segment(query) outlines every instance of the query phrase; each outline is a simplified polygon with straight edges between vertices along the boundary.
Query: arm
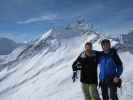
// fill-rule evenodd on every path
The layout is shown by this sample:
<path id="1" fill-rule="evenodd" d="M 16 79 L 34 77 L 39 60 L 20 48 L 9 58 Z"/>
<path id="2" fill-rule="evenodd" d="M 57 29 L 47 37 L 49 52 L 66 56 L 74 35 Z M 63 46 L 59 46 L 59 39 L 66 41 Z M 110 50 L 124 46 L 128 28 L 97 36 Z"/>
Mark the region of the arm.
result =
<path id="1" fill-rule="evenodd" d="M 74 71 L 76 71 L 81 69 L 80 64 L 81 66 L 80 61 L 80 57 L 78 57 L 74 62 L 72 65 L 73 72 Z"/>
<path id="2" fill-rule="evenodd" d="M 120 77 L 123 71 L 123 65 L 121 60 L 118 54 L 116 52 L 116 56 L 117 68 L 117 76 Z"/>
<path id="3" fill-rule="evenodd" d="M 78 77 L 77 76 L 77 71 L 81 69 L 80 59 L 81 59 L 79 55 L 78 57 L 74 62 L 72 65 L 73 73 L 72 79 L 74 83 Z"/>
<path id="4" fill-rule="evenodd" d="M 93 52 L 96 54 L 97 62 L 98 64 L 100 61 L 100 59 L 103 54 L 103 52 L 102 51 L 98 51 L 94 50 Z"/>
<path id="5" fill-rule="evenodd" d="M 113 58 L 117 68 L 117 77 L 120 77 L 123 71 L 123 64 L 118 54 L 116 48 L 115 50 L 113 47 L 112 52 L 114 52 L 114 54 Z"/>
<path id="6" fill-rule="evenodd" d="M 123 71 L 123 65 L 121 60 L 118 54 L 116 49 L 114 48 L 112 48 L 111 51 L 112 55 L 113 53 L 112 57 L 114 61 L 114 62 L 116 65 L 116 75 L 113 80 L 114 84 L 115 82 L 117 86 L 120 87 L 121 87 L 121 79 L 119 78 L 121 75 Z"/>

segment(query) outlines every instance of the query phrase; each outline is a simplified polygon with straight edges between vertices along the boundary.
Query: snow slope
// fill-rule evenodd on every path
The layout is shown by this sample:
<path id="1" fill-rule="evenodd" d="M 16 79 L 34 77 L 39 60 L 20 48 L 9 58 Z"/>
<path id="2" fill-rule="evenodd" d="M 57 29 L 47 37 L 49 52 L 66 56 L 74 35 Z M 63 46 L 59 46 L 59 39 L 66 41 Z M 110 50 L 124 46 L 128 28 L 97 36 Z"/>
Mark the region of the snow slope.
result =
<path id="1" fill-rule="evenodd" d="M 17 59 L 17 57 L 26 47 L 26 45 L 23 45 L 18 47 L 8 55 L 0 55 L 0 59 L 4 60 L 0 63 L 1 64 L 5 64 L 16 59 Z"/>
<path id="2" fill-rule="evenodd" d="M 40 38 L 35 41 L 32 46 L 27 49 L 28 50 L 23 51 L 23 55 L 24 59 L 18 60 L 15 64 L 11 65 L 7 65 L 5 66 L 10 66 L 10 69 L 7 67 L 0 72 L 0 100 L 84 100 L 83 93 L 82 95 L 81 85 L 79 81 L 75 83 L 73 83 L 71 78 L 72 76 L 72 70 L 71 66 L 73 62 L 81 51 L 83 50 L 83 46 L 86 41 L 92 41 L 94 44 L 94 49 L 100 49 L 99 44 L 99 42 L 101 38 L 97 35 L 93 33 L 85 34 L 81 35 L 81 34 L 76 35 L 76 31 L 72 36 L 67 38 L 65 37 L 59 38 L 57 39 L 56 35 L 56 31 L 50 30 L 44 35 Z M 133 70 L 132 66 L 133 64 L 133 55 L 132 55 L 128 52 L 124 52 L 120 54 L 122 59 L 123 60 L 125 69 L 122 78 L 124 79 L 122 92 L 120 91 L 119 90 L 119 95 L 121 99 L 122 100 L 132 100 L 133 82 L 132 74 Z M 28 57 L 24 57 L 27 56 L 27 52 L 32 52 L 33 54 L 34 55 Z M 112 40 L 113 45 L 117 45 L 117 42 Z M 32 51 L 36 51 L 36 47 L 40 46 L 36 53 Z M 52 36 L 53 32 L 55 36 L 55 37 Z M 48 45 L 43 45 L 46 43 Z M 69 30 L 68 34 L 70 34 Z M 67 32 L 65 32 L 65 36 L 66 34 Z M 41 49 L 40 47 L 41 44 Z"/>

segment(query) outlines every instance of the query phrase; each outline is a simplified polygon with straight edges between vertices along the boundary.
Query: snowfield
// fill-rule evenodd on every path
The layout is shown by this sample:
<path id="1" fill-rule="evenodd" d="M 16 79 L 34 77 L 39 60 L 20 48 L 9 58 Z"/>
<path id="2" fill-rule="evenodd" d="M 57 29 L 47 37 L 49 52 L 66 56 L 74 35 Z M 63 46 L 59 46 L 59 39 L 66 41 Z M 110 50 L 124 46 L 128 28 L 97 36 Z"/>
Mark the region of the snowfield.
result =
<path id="1" fill-rule="evenodd" d="M 93 33 L 81 35 L 79 33 L 77 36 L 73 35 L 73 37 L 56 39 L 56 37 L 53 38 L 49 37 L 53 31 L 52 30 L 49 31 L 34 43 L 36 44 L 32 46 L 32 50 L 34 50 L 35 45 L 42 45 L 43 41 L 47 39 L 49 41 L 47 46 L 38 50 L 38 53 L 33 54 L 33 56 L 23 59 L 16 61 L 16 63 L 11 65 L 6 66 L 0 73 L 0 100 L 84 100 L 83 93 L 82 95 L 81 85 L 79 81 L 75 83 L 73 83 L 71 78 L 72 76 L 72 70 L 71 66 L 73 62 L 79 54 L 83 49 L 84 43 L 87 41 L 92 41 L 94 44 L 94 49 L 99 50 L 101 50 L 99 42 L 101 38 L 94 34 Z M 120 100 L 132 100 L 133 96 L 133 76 L 132 78 L 133 72 L 133 67 L 132 69 L 133 61 L 133 55 L 128 52 L 121 52 L 120 55 L 124 64 L 124 72 L 122 76 L 123 80 L 123 85 L 122 89 L 119 89 L 119 94 Z M 117 45 L 117 41 L 112 41 L 113 45 Z M 23 56 L 25 53 L 24 51 Z"/>
<path id="2" fill-rule="evenodd" d="M 1 64 L 5 64 L 18 58 L 16 57 L 24 50 L 26 46 L 24 45 L 22 46 L 20 46 L 14 50 L 8 55 L 0 55 L 0 59 L 4 60 L 1 62 L 0 63 Z"/>

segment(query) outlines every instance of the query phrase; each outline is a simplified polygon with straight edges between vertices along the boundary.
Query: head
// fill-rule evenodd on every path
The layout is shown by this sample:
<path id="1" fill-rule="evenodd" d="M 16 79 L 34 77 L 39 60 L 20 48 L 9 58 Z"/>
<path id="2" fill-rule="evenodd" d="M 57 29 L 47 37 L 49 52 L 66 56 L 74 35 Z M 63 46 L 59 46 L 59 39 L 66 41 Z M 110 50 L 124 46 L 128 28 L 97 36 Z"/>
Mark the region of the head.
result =
<path id="1" fill-rule="evenodd" d="M 85 51 L 89 52 L 92 51 L 92 43 L 90 42 L 86 42 L 85 45 Z"/>
<path id="2" fill-rule="evenodd" d="M 105 39 L 101 41 L 101 45 L 104 52 L 108 52 L 109 51 L 111 47 L 111 43 L 110 40 L 106 39 Z"/>

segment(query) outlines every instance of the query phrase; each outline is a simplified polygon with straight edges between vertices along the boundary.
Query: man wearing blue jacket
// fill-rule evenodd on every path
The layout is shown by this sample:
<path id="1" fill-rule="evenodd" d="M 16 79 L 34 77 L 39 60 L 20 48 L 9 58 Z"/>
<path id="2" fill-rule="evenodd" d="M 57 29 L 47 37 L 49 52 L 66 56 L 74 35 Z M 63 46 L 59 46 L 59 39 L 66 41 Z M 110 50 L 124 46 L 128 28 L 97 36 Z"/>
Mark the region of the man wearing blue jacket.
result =
<path id="1" fill-rule="evenodd" d="M 110 40 L 106 39 L 105 39 L 101 41 L 101 45 L 103 50 L 99 55 L 99 61 L 100 73 L 99 77 L 100 81 L 100 84 L 99 84 L 101 88 L 103 100 L 109 100 L 110 97 L 111 99 L 112 100 L 118 100 L 117 91 L 117 86 L 118 88 L 121 84 L 121 80 L 120 77 L 123 71 L 123 68 L 122 61 L 121 61 L 119 56 L 118 55 L 116 50 L 112 48 L 111 49 L 111 45 Z"/>

